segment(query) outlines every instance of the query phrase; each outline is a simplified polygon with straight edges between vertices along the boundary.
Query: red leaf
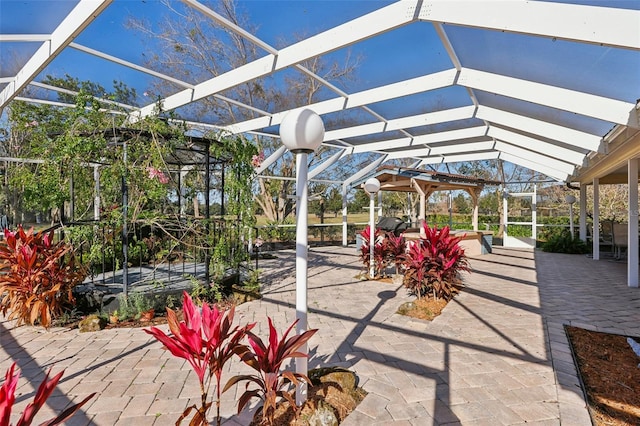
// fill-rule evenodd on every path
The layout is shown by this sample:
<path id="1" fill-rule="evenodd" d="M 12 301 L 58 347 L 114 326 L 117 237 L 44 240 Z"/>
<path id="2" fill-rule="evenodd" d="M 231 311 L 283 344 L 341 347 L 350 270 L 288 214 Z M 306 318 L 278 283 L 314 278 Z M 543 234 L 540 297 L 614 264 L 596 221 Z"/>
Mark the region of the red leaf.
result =
<path id="1" fill-rule="evenodd" d="M 9 422 L 12 409 L 15 402 L 15 392 L 18 382 L 20 376 L 19 372 L 14 374 L 16 364 L 14 361 L 5 374 L 5 380 L 0 387 L 0 426 L 9 426 Z"/>

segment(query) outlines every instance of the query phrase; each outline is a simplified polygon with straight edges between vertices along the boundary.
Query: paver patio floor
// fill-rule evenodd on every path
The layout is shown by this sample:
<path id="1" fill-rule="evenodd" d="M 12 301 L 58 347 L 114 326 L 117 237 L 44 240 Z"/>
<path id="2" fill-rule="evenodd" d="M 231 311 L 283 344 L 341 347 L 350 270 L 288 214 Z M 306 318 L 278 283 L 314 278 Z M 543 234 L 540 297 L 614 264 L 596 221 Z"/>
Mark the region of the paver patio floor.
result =
<path id="1" fill-rule="evenodd" d="M 313 248 L 309 254 L 309 326 L 320 329 L 310 342 L 309 367 L 338 365 L 354 369 L 368 395 L 343 425 L 439 425 L 444 424 L 489 425 L 531 424 L 544 425 L 590 425 L 589 419 L 562 325 L 567 324 L 630 335 L 640 335 L 640 290 L 626 287 L 626 265 L 618 262 L 594 261 L 582 255 L 558 255 L 529 250 L 494 248 L 494 253 L 471 259 L 473 273 L 465 277 L 466 289 L 431 323 L 395 314 L 400 304 L 411 299 L 403 288 L 376 281 L 358 281 L 354 277 L 361 269 L 354 247 Z M 0 323 L 0 371 L 4 371 L 14 359 L 22 370 L 17 408 L 24 408 L 48 368 L 67 369 L 56 391 L 37 419 L 47 419 L 70 403 L 95 391 L 99 393 L 67 425 L 172 425 L 183 410 L 200 396 L 197 381 L 188 363 L 174 358 L 141 329 L 119 329 L 80 334 L 75 330 L 55 329 L 47 331 L 31 327 L 14 328 L 7 321 Z M 242 323 L 258 321 L 257 334 L 266 336 L 268 314 L 281 331 L 295 319 L 295 252 L 281 251 L 276 259 L 260 262 L 264 284 L 264 299 L 239 306 L 235 317 Z M 227 425 L 247 425 L 253 413 L 248 411 L 236 416 L 236 402 L 243 389 L 233 389 L 222 396 L 222 414 Z M 235 360 L 229 365 L 224 377 L 248 370 Z"/>

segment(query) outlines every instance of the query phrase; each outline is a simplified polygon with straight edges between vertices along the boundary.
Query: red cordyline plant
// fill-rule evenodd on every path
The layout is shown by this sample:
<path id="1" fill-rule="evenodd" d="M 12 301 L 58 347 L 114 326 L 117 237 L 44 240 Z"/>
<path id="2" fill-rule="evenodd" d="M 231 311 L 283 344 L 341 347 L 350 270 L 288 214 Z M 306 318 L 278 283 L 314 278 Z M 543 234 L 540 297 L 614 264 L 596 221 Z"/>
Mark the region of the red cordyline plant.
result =
<path id="1" fill-rule="evenodd" d="M 443 298 L 448 301 L 457 293 L 462 284 L 459 274 L 462 271 L 469 271 L 469 265 L 463 249 L 459 244 L 461 237 L 457 237 L 450 234 L 450 230 L 447 226 L 439 230 L 436 226 L 430 227 L 424 223 L 424 237 L 412 244 L 408 254 L 403 256 L 403 265 L 406 269 L 405 276 L 405 286 L 419 297 L 430 291 L 434 298 Z"/>
<path id="2" fill-rule="evenodd" d="M 201 310 L 194 303 L 188 293 L 184 292 L 183 297 L 183 307 L 184 321 L 179 321 L 175 312 L 167 307 L 167 320 L 172 336 L 168 335 L 156 327 L 143 330 L 158 339 L 174 356 L 185 359 L 190 363 L 199 380 L 201 392 L 201 407 L 194 405 L 187 408 L 175 424 L 179 424 L 195 409 L 196 411 L 190 423 L 191 426 L 208 425 L 207 414 L 212 404 L 208 399 L 209 390 L 214 378 L 216 383 L 216 412 L 217 425 L 221 424 L 220 411 L 221 384 L 222 373 L 224 365 L 234 354 L 247 347 L 240 343 L 246 334 L 254 327 L 255 323 L 249 324 L 241 328 L 238 326 L 232 327 L 234 317 L 235 307 L 225 312 L 203 303 Z"/>
<path id="3" fill-rule="evenodd" d="M 269 328 L 269 339 L 266 345 L 260 338 L 251 332 L 246 333 L 251 347 L 240 348 L 238 352 L 243 362 L 255 370 L 257 374 L 236 376 L 230 379 L 226 386 L 225 391 L 238 382 L 247 381 L 246 390 L 238 401 L 238 414 L 252 398 L 257 397 L 262 401 L 262 424 L 273 425 L 275 412 L 279 398 L 283 398 L 288 401 L 297 416 L 297 408 L 294 400 L 287 388 L 290 384 L 297 385 L 301 379 L 309 384 L 310 380 L 306 375 L 287 371 L 280 372 L 282 364 L 286 359 L 298 357 L 308 357 L 303 353 L 298 351 L 317 331 L 317 329 L 308 330 L 298 335 L 287 337 L 297 322 L 292 323 L 280 339 L 270 317 L 268 318 Z M 258 386 L 254 389 L 248 389 L 251 383 Z"/>
<path id="4" fill-rule="evenodd" d="M 387 257 L 384 251 L 384 246 L 380 228 L 376 228 L 374 232 L 374 266 L 375 276 L 377 277 L 381 276 L 387 265 Z M 368 272 L 370 269 L 370 227 L 367 227 L 360 233 L 363 238 L 363 245 L 360 247 L 361 251 L 360 258 Z"/>
<path id="5" fill-rule="evenodd" d="M 50 369 L 46 375 L 43 382 L 39 386 L 33 401 L 27 405 L 21 416 L 15 426 L 30 426 L 38 412 L 52 393 L 64 372 L 60 372 L 49 380 Z M 0 387 L 0 426 L 9 426 L 12 409 L 15 402 L 15 392 L 19 379 L 20 373 L 15 371 L 16 363 L 14 362 L 6 372 L 4 383 Z M 67 408 L 56 417 L 41 424 L 41 426 L 51 426 L 60 424 L 68 419 L 97 393 L 93 393 L 79 403 Z"/>
<path id="6" fill-rule="evenodd" d="M 0 312 L 5 315 L 9 312 L 8 319 L 17 319 L 17 325 L 24 323 L 34 324 L 38 322 L 47 329 L 51 325 L 52 318 L 61 314 L 74 300 L 72 289 L 83 280 L 86 275 L 84 268 L 75 262 L 75 258 L 71 252 L 72 247 L 63 241 L 53 244 L 53 231 L 47 234 L 40 232 L 34 234 L 33 228 L 26 232 L 20 225 L 15 233 L 5 229 L 4 233 L 6 244 L 0 245 Z"/>
<path id="7" fill-rule="evenodd" d="M 400 273 L 400 269 L 402 264 L 402 257 L 405 253 L 406 248 L 405 244 L 405 240 L 402 235 L 396 236 L 393 232 L 388 232 L 385 239 L 383 241 L 383 252 L 388 264 L 393 262 L 396 270 L 396 274 Z"/>

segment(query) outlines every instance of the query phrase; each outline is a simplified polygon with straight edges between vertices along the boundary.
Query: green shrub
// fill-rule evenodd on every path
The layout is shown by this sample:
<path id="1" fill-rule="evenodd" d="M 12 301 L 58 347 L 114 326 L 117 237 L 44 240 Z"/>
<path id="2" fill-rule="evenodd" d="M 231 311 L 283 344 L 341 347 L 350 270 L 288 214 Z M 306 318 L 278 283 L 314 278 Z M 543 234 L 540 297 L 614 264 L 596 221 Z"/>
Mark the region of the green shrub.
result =
<path id="1" fill-rule="evenodd" d="M 585 242 L 577 238 L 572 237 L 569 230 L 563 229 L 558 233 L 552 234 L 548 240 L 542 244 L 542 250 L 546 252 L 560 253 L 579 254 L 589 253 L 588 247 Z"/>

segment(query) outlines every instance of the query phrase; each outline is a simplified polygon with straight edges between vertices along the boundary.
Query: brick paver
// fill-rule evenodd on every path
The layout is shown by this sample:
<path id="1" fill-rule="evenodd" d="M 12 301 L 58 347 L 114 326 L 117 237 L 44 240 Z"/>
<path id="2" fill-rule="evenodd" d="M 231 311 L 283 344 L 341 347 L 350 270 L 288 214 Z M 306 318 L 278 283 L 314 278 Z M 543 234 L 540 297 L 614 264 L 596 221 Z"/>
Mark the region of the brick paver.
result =
<path id="1" fill-rule="evenodd" d="M 340 248 L 313 248 L 309 255 L 309 326 L 320 330 L 310 342 L 310 366 L 340 365 L 356 370 L 361 384 L 370 394 L 347 419 L 344 425 L 435 425 L 453 423 L 476 425 L 544 424 L 581 425 L 590 424 L 563 326 L 570 324 L 603 331 L 640 336 L 640 290 L 626 288 L 626 264 L 604 260 L 596 261 L 580 255 L 559 255 L 519 249 L 494 248 L 494 253 L 471 259 L 473 273 L 465 276 L 466 289 L 448 305 L 442 315 L 430 323 L 395 314 L 399 304 L 411 299 L 404 289 L 386 283 L 358 281 L 354 278 L 361 268 L 354 247 Z M 14 359 L 23 371 L 19 387 L 22 394 L 17 403 L 17 412 L 27 404 L 47 368 L 67 369 L 52 404 L 42 412 L 49 414 L 94 391 L 99 395 L 67 424 L 72 425 L 172 425 L 179 414 L 200 396 L 196 379 L 187 362 L 171 357 L 160 344 L 138 329 L 117 329 L 87 335 L 59 328 L 46 331 L 31 327 L 13 328 L 10 322 L 0 322 L 0 371 L 4 371 Z M 242 323 L 257 321 L 256 333 L 266 336 L 268 314 L 281 331 L 295 319 L 295 252 L 277 252 L 277 259 L 262 262 L 264 299 L 239 306 L 235 317 Z M 236 402 L 243 389 L 232 389 L 222 397 L 222 413 L 227 425 L 248 425 L 253 414 L 250 410 L 236 416 Z M 226 378 L 249 371 L 235 359 L 225 372 Z"/>

